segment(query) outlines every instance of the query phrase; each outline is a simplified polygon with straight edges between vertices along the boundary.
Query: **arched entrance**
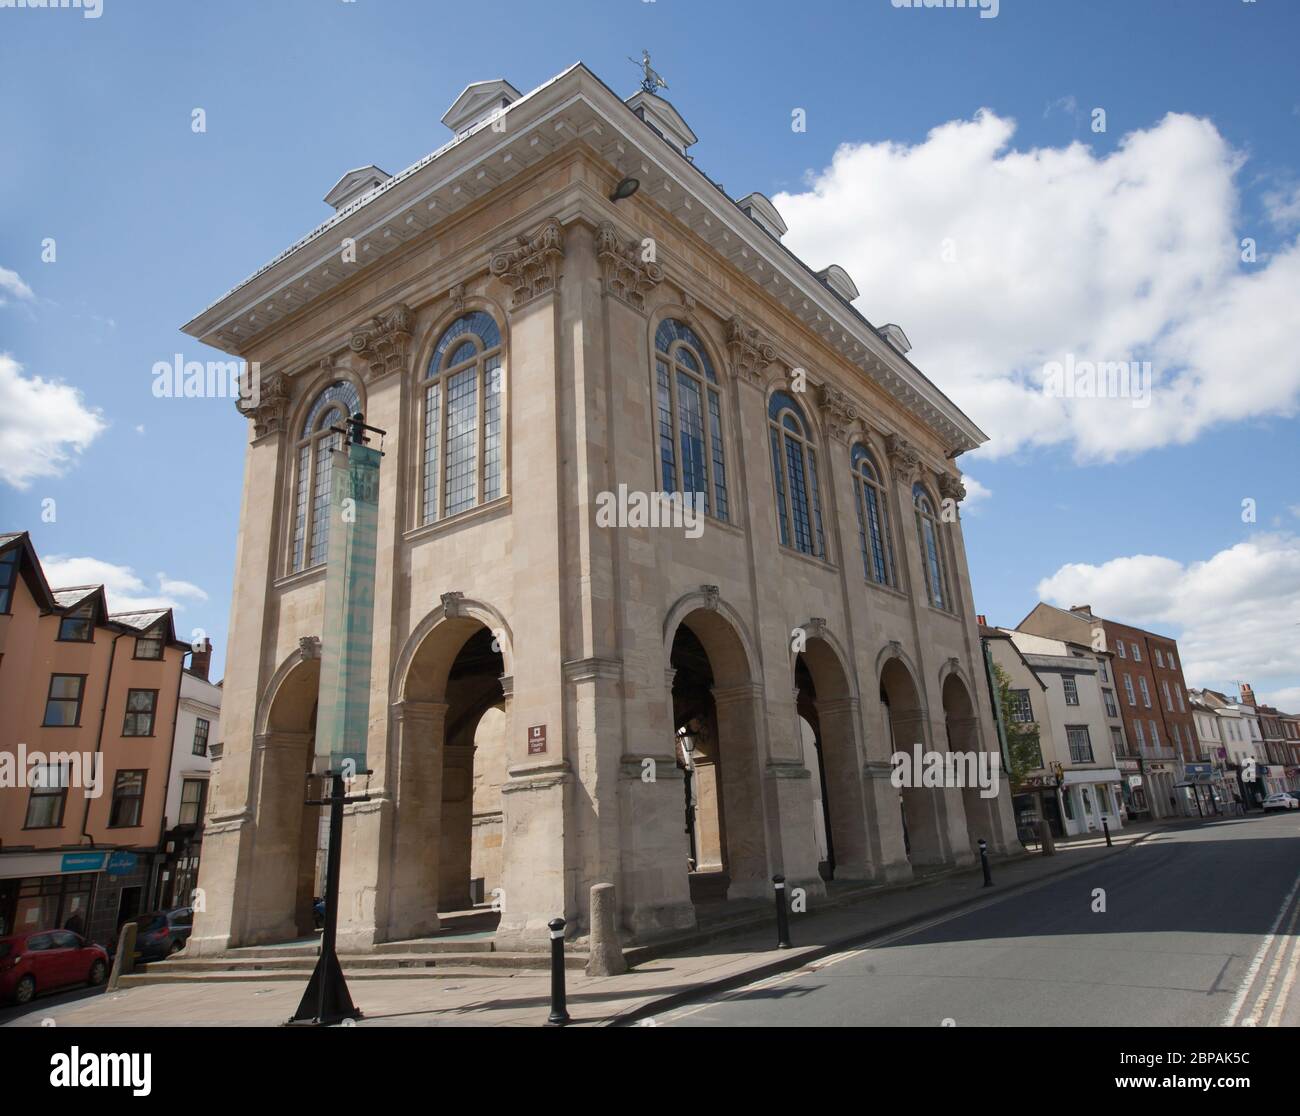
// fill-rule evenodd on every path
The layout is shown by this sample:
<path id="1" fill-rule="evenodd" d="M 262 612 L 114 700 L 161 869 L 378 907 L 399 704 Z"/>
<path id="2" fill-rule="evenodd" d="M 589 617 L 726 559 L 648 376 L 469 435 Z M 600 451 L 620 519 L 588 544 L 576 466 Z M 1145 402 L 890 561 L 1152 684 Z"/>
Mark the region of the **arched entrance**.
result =
<path id="1" fill-rule="evenodd" d="M 301 651 L 283 665 L 268 688 L 256 738 L 256 824 L 252 854 L 255 866 L 251 878 L 242 944 L 259 944 L 309 936 L 314 933 L 313 908 L 323 877 L 321 808 L 304 804 L 311 787 L 306 779 L 313 766 L 320 658 Z"/>
<path id="2" fill-rule="evenodd" d="M 870 877 L 860 758 L 856 727 L 858 708 L 840 659 L 827 639 L 813 637 L 795 658 L 796 707 L 803 741 L 805 764 L 813 775 L 814 824 L 823 856 L 819 866 L 823 879 Z"/>
<path id="3" fill-rule="evenodd" d="M 398 700 L 393 707 L 393 734 L 390 764 L 395 773 L 395 810 L 390 865 L 389 909 L 382 928 L 383 939 L 392 940 L 433 934 L 442 927 L 438 914 L 490 906 L 501 883 L 506 853 L 500 791 L 505 778 L 511 680 L 508 671 L 508 632 L 501 618 L 480 604 L 463 601 L 459 594 L 446 594 L 443 606 L 425 619 L 407 643 L 395 669 Z"/>
<path id="4" fill-rule="evenodd" d="M 950 859 L 945 833 L 946 816 L 942 788 L 911 786 L 899 788 L 899 803 L 903 821 L 905 847 L 912 866 L 944 864 Z M 901 659 L 892 657 L 883 667 L 880 679 L 880 700 L 885 711 L 891 753 L 902 752 L 912 756 L 918 743 L 923 751 L 931 746 L 927 739 L 925 714 L 913 676 Z M 919 771 L 914 771 L 914 782 L 919 782 Z"/>
<path id="5" fill-rule="evenodd" d="M 691 898 L 697 903 L 728 898 L 753 898 L 767 895 L 765 842 L 754 714 L 756 688 L 742 642 L 730 624 L 714 610 L 696 609 L 681 621 L 672 637 L 670 657 L 675 752 L 686 775 L 684 819 L 690 850 Z"/>

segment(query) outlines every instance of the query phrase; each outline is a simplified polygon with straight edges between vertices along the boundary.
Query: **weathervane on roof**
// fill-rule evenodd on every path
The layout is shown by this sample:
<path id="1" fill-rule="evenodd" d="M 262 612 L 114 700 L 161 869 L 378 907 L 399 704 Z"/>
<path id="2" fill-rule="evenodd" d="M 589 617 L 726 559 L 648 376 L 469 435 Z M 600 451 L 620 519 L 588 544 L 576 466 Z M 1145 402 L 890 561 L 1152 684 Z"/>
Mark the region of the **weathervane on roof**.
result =
<path id="1" fill-rule="evenodd" d="M 639 62 L 630 56 L 628 60 L 642 69 L 643 75 L 641 82 L 641 90 L 653 95 L 660 88 L 668 89 L 668 85 L 652 67 L 649 52 L 643 49 L 642 58 Z"/>

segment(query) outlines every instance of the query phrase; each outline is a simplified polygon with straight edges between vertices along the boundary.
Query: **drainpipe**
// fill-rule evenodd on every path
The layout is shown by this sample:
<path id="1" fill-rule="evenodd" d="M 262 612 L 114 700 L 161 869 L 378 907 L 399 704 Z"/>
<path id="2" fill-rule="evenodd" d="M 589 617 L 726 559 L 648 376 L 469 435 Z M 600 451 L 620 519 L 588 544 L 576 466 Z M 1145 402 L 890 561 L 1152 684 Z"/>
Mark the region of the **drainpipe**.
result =
<path id="1" fill-rule="evenodd" d="M 116 644 L 127 632 L 121 632 L 113 638 L 110 653 L 110 658 L 105 686 L 105 691 L 100 715 L 96 741 L 95 755 L 101 759 L 101 780 L 107 776 L 102 767 L 102 739 L 116 654 Z M 87 832 L 88 819 L 91 802 L 90 796 L 86 796 L 86 802 L 81 829 L 81 837 L 88 841 L 92 850 L 95 846 L 95 841 Z"/>

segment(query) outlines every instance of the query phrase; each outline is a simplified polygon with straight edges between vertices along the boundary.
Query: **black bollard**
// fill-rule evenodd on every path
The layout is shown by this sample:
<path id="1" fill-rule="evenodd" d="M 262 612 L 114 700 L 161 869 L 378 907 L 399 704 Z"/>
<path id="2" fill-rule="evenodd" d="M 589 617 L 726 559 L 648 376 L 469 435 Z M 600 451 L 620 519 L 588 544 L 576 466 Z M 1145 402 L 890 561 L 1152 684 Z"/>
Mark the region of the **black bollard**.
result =
<path id="1" fill-rule="evenodd" d="M 776 906 L 778 938 L 777 948 L 781 949 L 790 948 L 788 914 L 786 898 L 785 880 L 784 875 L 773 875 L 773 880 Z"/>
<path id="2" fill-rule="evenodd" d="M 1107 819 L 1105 815 L 1103 815 L 1102 820 L 1103 829 L 1107 847 L 1113 847 L 1113 843 L 1109 829 Z"/>
<path id="3" fill-rule="evenodd" d="M 993 886 L 988 855 L 987 841 L 981 838 L 978 841 L 980 859 L 983 872 L 984 882 L 983 886 L 988 887 Z"/>
<path id="4" fill-rule="evenodd" d="M 551 942 L 551 1008 L 547 1023 L 553 1026 L 565 1026 L 570 1020 L 566 1006 L 564 947 L 564 930 L 566 924 L 564 918 L 555 918 L 548 923 Z"/>

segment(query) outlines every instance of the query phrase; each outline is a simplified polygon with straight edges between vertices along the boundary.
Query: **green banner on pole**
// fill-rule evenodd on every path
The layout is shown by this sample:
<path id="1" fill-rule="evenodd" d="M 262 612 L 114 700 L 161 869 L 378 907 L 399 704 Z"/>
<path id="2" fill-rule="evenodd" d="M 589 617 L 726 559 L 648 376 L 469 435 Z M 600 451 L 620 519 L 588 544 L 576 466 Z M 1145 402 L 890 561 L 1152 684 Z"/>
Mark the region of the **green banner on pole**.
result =
<path id="1" fill-rule="evenodd" d="M 315 754 L 317 774 L 329 771 L 349 776 L 367 770 L 366 749 L 369 716 L 378 508 L 379 451 L 361 444 L 351 444 L 332 452 L 329 540 Z"/>

